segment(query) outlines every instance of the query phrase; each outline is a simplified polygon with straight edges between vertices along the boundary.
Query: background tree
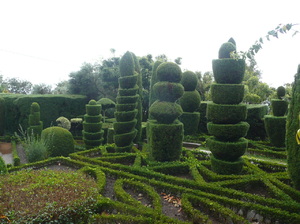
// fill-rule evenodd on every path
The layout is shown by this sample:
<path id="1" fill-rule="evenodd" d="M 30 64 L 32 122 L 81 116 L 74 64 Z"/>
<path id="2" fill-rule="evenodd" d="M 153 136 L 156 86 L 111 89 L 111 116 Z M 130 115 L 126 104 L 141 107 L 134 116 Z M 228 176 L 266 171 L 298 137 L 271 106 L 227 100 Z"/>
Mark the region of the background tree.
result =
<path id="1" fill-rule="evenodd" d="M 52 94 L 52 86 L 50 85 L 48 85 L 44 83 L 40 84 L 37 84 L 33 85 L 32 92 L 30 93 L 35 94 Z"/>
<path id="2" fill-rule="evenodd" d="M 65 81 L 64 81 L 57 83 L 55 89 L 53 91 L 54 94 L 68 94 L 69 92 L 69 81 L 67 80 Z"/>
<path id="3" fill-rule="evenodd" d="M 11 93 L 22 94 L 28 94 L 31 92 L 32 88 L 32 83 L 28 81 L 24 80 L 20 80 L 17 78 L 7 78 L 9 79 L 5 79 L 2 84 L 3 84 L 4 89 Z"/>
<path id="4" fill-rule="evenodd" d="M 210 86 L 214 81 L 213 73 L 210 71 L 208 71 L 203 74 L 201 72 L 197 71 L 195 73 L 198 79 L 198 83 L 196 89 L 200 94 L 202 101 L 209 100 L 211 99 L 209 95 Z"/>

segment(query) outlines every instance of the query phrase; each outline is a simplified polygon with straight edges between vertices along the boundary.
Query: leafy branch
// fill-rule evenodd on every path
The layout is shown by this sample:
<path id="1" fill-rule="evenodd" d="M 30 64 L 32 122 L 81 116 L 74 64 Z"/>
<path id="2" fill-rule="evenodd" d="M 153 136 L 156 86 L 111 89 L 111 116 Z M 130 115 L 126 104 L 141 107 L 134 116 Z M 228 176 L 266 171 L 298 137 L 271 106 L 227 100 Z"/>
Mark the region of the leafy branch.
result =
<path id="1" fill-rule="evenodd" d="M 278 38 L 279 36 L 279 34 L 285 34 L 289 32 L 290 31 L 294 31 L 293 35 L 291 36 L 295 36 L 300 31 L 292 29 L 294 27 L 300 24 L 295 24 L 289 23 L 287 24 L 279 24 L 275 29 L 268 32 L 265 36 L 258 39 L 246 52 L 242 51 L 236 52 L 231 52 L 230 57 L 236 59 L 244 59 L 244 61 L 247 57 L 250 60 L 254 60 L 255 53 L 256 55 L 261 48 L 262 50 L 262 46 L 265 40 L 266 40 L 270 41 L 270 37 L 273 37 Z"/>

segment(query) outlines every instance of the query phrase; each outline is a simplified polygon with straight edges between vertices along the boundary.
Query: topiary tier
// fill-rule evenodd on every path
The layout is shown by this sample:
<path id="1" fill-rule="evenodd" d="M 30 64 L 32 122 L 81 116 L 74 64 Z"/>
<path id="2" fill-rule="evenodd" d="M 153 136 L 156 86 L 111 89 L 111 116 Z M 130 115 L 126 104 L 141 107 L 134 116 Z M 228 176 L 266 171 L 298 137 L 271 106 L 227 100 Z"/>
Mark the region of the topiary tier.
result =
<path id="1" fill-rule="evenodd" d="M 153 103 L 149 109 L 151 120 L 148 120 L 147 128 L 149 147 L 150 154 L 154 160 L 161 161 L 169 161 L 178 160 L 180 157 L 182 148 L 183 132 L 183 124 L 177 120 L 182 113 L 182 109 L 179 104 L 175 103 L 176 99 L 182 96 L 183 92 L 183 88 L 179 82 L 180 82 L 182 75 L 180 67 L 176 64 L 171 62 L 166 62 L 159 65 L 156 72 L 158 81 L 153 87 L 154 94 L 158 99 Z"/>
<path id="2" fill-rule="evenodd" d="M 31 105 L 30 109 L 29 122 L 29 126 L 27 129 L 27 133 L 32 134 L 34 137 L 39 138 L 43 129 L 43 123 L 40 119 L 40 107 L 38 103 L 37 102 L 33 102 Z"/>
<path id="3" fill-rule="evenodd" d="M 181 98 L 178 100 L 183 110 L 183 114 L 179 117 L 179 119 L 184 125 L 184 134 L 187 135 L 193 135 L 197 133 L 200 119 L 200 113 L 197 111 L 199 107 L 201 102 L 201 98 L 199 93 L 196 89 L 196 88 L 198 81 L 196 74 L 190 71 L 185 71 L 182 75 L 181 83 L 184 88 L 184 92 Z"/>
<path id="4" fill-rule="evenodd" d="M 103 138 L 104 130 L 102 130 L 102 121 L 101 108 L 101 104 L 96 104 L 98 103 L 94 100 L 90 100 L 88 104 L 86 106 L 86 114 L 84 115 L 83 128 L 82 135 L 83 133 L 83 140 L 87 149 L 93 148 L 98 146 L 101 145 L 104 139 Z"/>
<path id="5" fill-rule="evenodd" d="M 212 153 L 211 160 L 212 171 L 221 174 L 238 174 L 242 172 L 243 166 L 243 160 L 241 157 L 245 153 L 248 146 L 248 141 L 244 138 L 247 134 L 250 125 L 245 122 L 247 115 L 247 107 L 245 104 L 241 104 L 244 94 L 244 87 L 241 83 L 243 79 L 245 70 L 245 61 L 240 59 L 238 60 L 230 58 L 232 52 L 236 52 L 235 42 L 232 38 L 229 42 L 222 44 L 219 51 L 219 59 L 213 60 L 213 72 L 216 83 L 211 86 L 211 90 L 213 103 L 207 104 L 207 119 L 210 121 L 207 125 L 208 133 L 214 136 L 207 139 L 207 145 Z"/>
<path id="6" fill-rule="evenodd" d="M 271 106 L 273 115 L 268 115 L 264 116 L 264 123 L 267 135 L 269 138 L 271 144 L 277 147 L 284 147 L 285 145 L 286 122 L 286 117 L 285 115 L 287 111 L 288 107 L 288 103 L 287 101 L 282 99 L 284 97 L 285 93 L 285 87 L 281 86 L 277 88 L 277 95 L 278 99 L 272 99 L 271 102 Z"/>

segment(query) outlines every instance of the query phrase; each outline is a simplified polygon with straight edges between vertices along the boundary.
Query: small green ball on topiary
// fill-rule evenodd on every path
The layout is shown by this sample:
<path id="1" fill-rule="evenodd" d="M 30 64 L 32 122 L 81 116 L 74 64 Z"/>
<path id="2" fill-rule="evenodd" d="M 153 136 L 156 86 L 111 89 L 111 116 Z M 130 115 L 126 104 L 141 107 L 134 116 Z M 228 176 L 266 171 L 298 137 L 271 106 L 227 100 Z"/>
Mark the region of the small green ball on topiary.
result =
<path id="1" fill-rule="evenodd" d="M 187 91 L 192 91 L 196 89 L 197 84 L 198 80 L 196 74 L 194 72 L 188 71 L 186 71 L 182 73 L 182 76 L 181 83 L 184 87 L 184 90 Z"/>
<path id="2" fill-rule="evenodd" d="M 160 64 L 157 69 L 157 77 L 159 81 L 180 82 L 182 77 L 182 73 L 181 69 L 176 63 L 170 62 L 165 62 L 161 64 Z"/>
<path id="3" fill-rule="evenodd" d="M 41 137 L 46 144 L 47 149 L 50 155 L 51 156 L 55 157 L 56 156 L 68 156 L 69 154 L 74 152 L 74 140 L 72 134 L 68 130 L 61 127 L 60 127 L 55 126 L 44 129 L 41 134 Z"/>
<path id="4" fill-rule="evenodd" d="M 280 85 L 277 89 L 277 95 L 278 99 L 281 99 L 285 96 L 286 92 L 286 91 L 285 87 L 281 86 Z"/>
<path id="5" fill-rule="evenodd" d="M 230 53 L 236 51 L 236 47 L 233 43 L 229 42 L 225 42 L 227 43 L 223 43 L 220 48 L 219 51 L 219 59 L 226 58 L 230 58 Z"/>
<path id="6" fill-rule="evenodd" d="M 179 99 L 179 103 L 181 106 L 183 111 L 186 112 L 195 112 L 199 107 L 201 102 L 201 98 L 199 92 L 196 90 L 192 91 L 185 91 L 185 92 L 181 98 Z"/>
<path id="7" fill-rule="evenodd" d="M 31 113 L 38 112 L 40 112 L 40 107 L 38 103 L 37 102 L 33 102 L 31 105 L 30 110 Z"/>
<path id="8" fill-rule="evenodd" d="M 89 105 L 96 105 L 98 103 L 94 100 L 90 100 L 89 103 Z"/>

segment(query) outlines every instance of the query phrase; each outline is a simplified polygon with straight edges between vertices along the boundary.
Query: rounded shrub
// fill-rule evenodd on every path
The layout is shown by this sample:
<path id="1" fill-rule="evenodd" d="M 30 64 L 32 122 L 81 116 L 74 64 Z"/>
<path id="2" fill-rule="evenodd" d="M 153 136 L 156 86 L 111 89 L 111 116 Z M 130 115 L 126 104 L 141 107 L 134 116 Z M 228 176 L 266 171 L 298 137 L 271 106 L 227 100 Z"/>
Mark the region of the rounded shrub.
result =
<path id="1" fill-rule="evenodd" d="M 281 86 L 280 85 L 277 89 L 277 97 L 278 99 L 282 99 L 285 95 L 286 94 L 286 90 L 285 87 Z"/>
<path id="2" fill-rule="evenodd" d="M 210 88 L 211 93 L 212 101 L 217 104 L 238 104 L 242 102 L 243 101 L 244 93 L 244 85 L 242 84 L 212 84 Z"/>
<path id="3" fill-rule="evenodd" d="M 134 74 L 135 70 L 135 64 L 134 59 L 132 55 L 128 50 L 121 58 L 120 61 L 119 67 L 121 76 L 132 76 Z"/>
<path id="4" fill-rule="evenodd" d="M 160 101 L 163 101 L 174 102 L 184 94 L 184 90 L 183 86 L 179 83 L 169 82 L 163 81 L 165 82 L 158 82 L 153 86 L 153 90 Z"/>
<path id="5" fill-rule="evenodd" d="M 182 73 L 181 69 L 176 63 L 170 62 L 165 62 L 161 64 L 160 64 L 157 69 L 157 77 L 159 81 L 180 82 L 181 81 Z"/>
<path id="6" fill-rule="evenodd" d="M 218 57 L 220 59 L 226 58 L 230 58 L 230 53 L 236 51 L 236 47 L 235 44 L 234 44 L 231 42 L 225 42 L 227 43 L 223 43 L 220 48 L 219 50 Z"/>
<path id="7" fill-rule="evenodd" d="M 248 146 L 248 141 L 244 138 L 240 138 L 239 140 L 235 141 L 222 141 L 218 140 L 214 137 L 209 137 L 211 138 L 207 138 L 206 143 L 215 158 L 222 160 L 229 161 L 234 161 L 236 160 L 244 154 Z"/>
<path id="8" fill-rule="evenodd" d="M 222 160 L 220 160 L 216 158 L 213 156 L 211 156 L 211 162 L 212 170 L 216 173 L 223 175 L 236 174 L 240 174 L 243 168 L 244 162 L 242 158 L 241 157 L 237 160 L 233 162 Z"/>
<path id="9" fill-rule="evenodd" d="M 123 89 L 131 89 L 135 87 L 137 82 L 138 76 L 136 73 L 135 75 L 127 76 L 123 76 L 118 79 L 119 83 L 119 87 Z"/>
<path id="10" fill-rule="evenodd" d="M 152 105 L 149 110 L 149 114 L 150 113 L 152 114 L 150 115 L 160 123 L 169 124 L 174 122 L 183 112 L 181 106 L 178 104 L 170 102 L 156 100 Z"/>
<path id="11" fill-rule="evenodd" d="M 237 140 L 242 137 L 244 137 L 246 136 L 250 126 L 247 122 L 240 122 L 236 124 L 217 124 L 210 122 L 208 122 L 207 125 L 208 133 L 214 136 L 218 139 L 221 140 L 226 141 L 231 140 L 229 141 Z"/>
<path id="12" fill-rule="evenodd" d="M 68 156 L 69 154 L 74 152 L 74 140 L 72 134 L 67 130 L 61 127 L 57 127 L 53 126 L 55 127 L 50 127 L 43 130 L 41 134 L 41 137 L 45 143 L 50 155 L 51 156 L 55 157 L 56 156 Z"/>
<path id="13" fill-rule="evenodd" d="M 229 58 L 225 58 L 223 59 L 216 59 L 212 61 L 213 74 L 216 82 L 222 84 L 239 84 L 243 81 L 245 69 L 245 60 L 240 59 L 238 60 Z"/>
<path id="14" fill-rule="evenodd" d="M 207 106 L 207 119 L 212 122 L 218 124 L 235 124 L 240 122 L 246 120 L 247 114 L 247 107 L 245 104 L 231 105 L 221 104 L 209 103 Z"/>
<path id="15" fill-rule="evenodd" d="M 198 82 L 198 79 L 195 73 L 190 71 L 186 71 L 182 73 L 182 76 L 181 83 L 183 86 L 185 91 L 191 91 L 195 90 Z"/>
<path id="16" fill-rule="evenodd" d="M 183 111 L 186 112 L 192 112 L 196 111 L 199 107 L 201 102 L 201 98 L 199 92 L 196 90 L 192 91 L 185 91 L 183 95 L 179 100 L 179 104 L 181 105 Z"/>

